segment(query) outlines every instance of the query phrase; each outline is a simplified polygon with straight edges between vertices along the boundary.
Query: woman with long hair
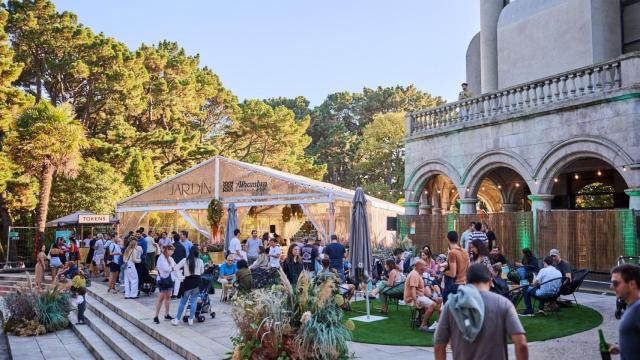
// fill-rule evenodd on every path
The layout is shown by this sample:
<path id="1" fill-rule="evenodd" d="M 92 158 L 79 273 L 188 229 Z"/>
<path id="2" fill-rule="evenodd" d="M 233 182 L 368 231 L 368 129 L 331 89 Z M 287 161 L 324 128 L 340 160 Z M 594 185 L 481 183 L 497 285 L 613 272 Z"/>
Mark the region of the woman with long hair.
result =
<path id="1" fill-rule="evenodd" d="M 404 275 L 398 267 L 393 259 L 386 259 L 384 266 L 389 275 L 387 281 L 381 280 L 376 284 L 376 287 L 369 296 L 375 298 L 379 294 L 381 294 L 380 303 L 381 301 L 381 306 L 380 313 L 386 314 L 388 310 L 388 300 L 389 296 L 396 296 L 398 292 L 403 293 L 404 289 L 403 287 L 399 287 L 392 293 L 390 290 L 396 285 L 403 283 L 405 280 Z"/>
<path id="2" fill-rule="evenodd" d="M 268 232 L 264 232 L 262 236 L 262 242 L 263 246 L 265 249 L 269 248 L 269 245 L 270 237 Z"/>
<path id="3" fill-rule="evenodd" d="M 42 283 L 44 280 L 44 274 L 46 267 L 46 256 L 45 252 L 47 247 L 43 244 L 41 247 L 40 251 L 37 256 L 37 262 L 35 268 L 35 282 L 37 289 L 41 288 Z"/>
<path id="4" fill-rule="evenodd" d="M 516 270 L 519 276 L 519 280 L 530 279 L 534 276 L 532 274 L 539 272 L 539 266 L 537 257 L 535 256 L 529 248 L 523 248 L 522 251 L 523 256 L 521 262 L 516 262 Z"/>
<path id="5" fill-rule="evenodd" d="M 57 274 L 59 269 L 62 265 L 62 261 L 60 259 L 60 254 L 62 253 L 59 248 L 57 244 L 54 244 L 49 252 L 50 260 L 50 264 L 53 284 L 55 285 L 57 281 Z"/>
<path id="6" fill-rule="evenodd" d="M 124 273 L 125 299 L 138 298 L 138 273 L 136 268 L 136 264 L 141 262 L 142 248 L 134 241 L 130 241 L 124 253 L 124 259 L 125 269 Z"/>
<path id="7" fill-rule="evenodd" d="M 476 263 L 483 264 L 489 271 L 489 273 L 492 273 L 493 269 L 491 264 L 489 251 L 483 241 L 479 239 L 474 239 L 470 244 L 469 250 L 472 256 L 471 262 Z"/>
<path id="8" fill-rule="evenodd" d="M 425 245 L 422 250 L 420 255 L 420 259 L 424 261 L 427 265 L 426 271 L 433 277 L 435 277 L 438 269 L 437 268 L 437 264 L 435 260 L 433 259 L 433 255 L 431 249 L 429 245 Z"/>
<path id="9" fill-rule="evenodd" d="M 193 245 L 190 249 L 188 256 L 176 265 L 176 270 L 184 269 L 184 275 L 185 277 L 181 284 L 183 286 L 184 292 L 179 305 L 176 318 L 172 320 L 172 325 L 177 325 L 182 316 L 183 311 L 188 300 L 190 300 L 190 311 L 188 321 L 188 325 L 193 325 L 197 304 L 197 300 L 199 295 L 199 287 L 201 275 L 204 270 L 204 263 L 199 257 L 199 250 L 197 245 Z"/>
<path id="10" fill-rule="evenodd" d="M 282 266 L 285 273 L 290 283 L 293 284 L 297 283 L 298 278 L 303 269 L 302 260 L 300 256 L 300 249 L 296 245 L 291 245 L 288 250 L 287 256 Z"/>
<path id="11" fill-rule="evenodd" d="M 171 256 L 174 250 L 173 245 L 168 245 L 163 247 L 162 253 L 157 262 L 156 267 L 158 274 L 158 285 L 159 295 L 156 302 L 155 309 L 155 313 L 153 321 L 157 324 L 159 324 L 158 316 L 163 303 L 165 310 L 165 320 L 173 320 L 173 317 L 169 316 L 171 295 L 173 291 L 175 278 L 174 280 L 173 274 L 176 264 Z"/>
<path id="12" fill-rule="evenodd" d="M 249 269 L 253 271 L 254 270 L 258 269 L 267 270 L 269 266 L 269 259 L 264 247 L 263 246 L 259 246 L 258 251 L 258 256 L 256 260 L 249 266 Z"/>

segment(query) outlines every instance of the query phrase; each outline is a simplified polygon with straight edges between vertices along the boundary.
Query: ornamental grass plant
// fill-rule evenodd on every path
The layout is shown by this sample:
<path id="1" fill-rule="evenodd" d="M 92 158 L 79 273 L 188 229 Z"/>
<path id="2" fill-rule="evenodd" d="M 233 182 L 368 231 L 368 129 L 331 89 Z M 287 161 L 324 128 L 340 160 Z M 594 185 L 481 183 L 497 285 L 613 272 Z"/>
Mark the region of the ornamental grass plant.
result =
<path id="1" fill-rule="evenodd" d="M 231 358 L 235 360 L 280 359 L 308 359 L 329 360 L 349 358 L 347 343 L 351 338 L 352 321 L 343 322 L 343 313 L 340 306 L 344 301 L 333 277 L 327 277 L 319 281 L 314 281 L 308 272 L 302 272 L 295 285 L 291 284 L 283 273 L 280 274 L 280 283 L 267 289 L 259 289 L 238 297 L 232 315 L 239 331 L 233 339 L 235 349 Z"/>
<path id="2" fill-rule="evenodd" d="M 60 290 L 58 285 L 51 290 L 46 290 L 39 293 L 31 289 L 21 289 L 13 293 L 7 295 L 4 300 L 8 313 L 8 317 L 4 327 L 5 332 L 20 336 L 35 336 L 63 329 L 69 326 L 68 316 L 72 308 L 70 302 L 69 294 Z"/>

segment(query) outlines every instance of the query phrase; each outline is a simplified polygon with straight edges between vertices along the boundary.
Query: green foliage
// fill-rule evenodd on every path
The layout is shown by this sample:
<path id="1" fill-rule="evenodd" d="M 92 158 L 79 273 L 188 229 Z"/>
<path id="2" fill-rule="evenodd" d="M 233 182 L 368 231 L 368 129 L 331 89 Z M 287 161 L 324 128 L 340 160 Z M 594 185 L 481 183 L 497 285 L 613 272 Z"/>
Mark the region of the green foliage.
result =
<path id="1" fill-rule="evenodd" d="M 114 210 L 114 203 L 125 197 L 130 191 L 123 182 L 121 177 L 116 170 L 106 163 L 99 162 L 91 157 L 81 162 L 79 171 L 76 179 L 69 179 L 62 177 L 56 177 L 53 185 L 50 203 L 48 219 L 54 219 L 82 209 L 101 214 L 111 214 Z"/>
<path id="2" fill-rule="evenodd" d="M 595 208 L 614 208 L 614 197 L 615 189 L 613 186 L 604 184 L 600 182 L 595 182 L 581 188 L 577 193 L 576 198 L 576 208 L 583 208 L 591 209 Z"/>
<path id="3" fill-rule="evenodd" d="M 135 151 L 130 161 L 124 178 L 124 182 L 132 192 L 138 192 L 152 185 L 154 181 L 153 172 L 149 172 L 149 167 L 147 162 L 139 151 Z"/>
<path id="4" fill-rule="evenodd" d="M 210 225 L 215 228 L 219 227 L 221 221 L 224 214 L 224 209 L 222 201 L 214 198 L 210 202 L 207 209 L 207 219 Z"/>
<path id="5" fill-rule="evenodd" d="M 71 310 L 70 299 L 69 294 L 65 292 L 61 292 L 57 286 L 52 290 L 47 290 L 40 294 L 38 300 L 37 307 L 39 322 L 45 327 L 48 332 L 52 332 L 64 329 L 69 326 L 68 316 Z"/>

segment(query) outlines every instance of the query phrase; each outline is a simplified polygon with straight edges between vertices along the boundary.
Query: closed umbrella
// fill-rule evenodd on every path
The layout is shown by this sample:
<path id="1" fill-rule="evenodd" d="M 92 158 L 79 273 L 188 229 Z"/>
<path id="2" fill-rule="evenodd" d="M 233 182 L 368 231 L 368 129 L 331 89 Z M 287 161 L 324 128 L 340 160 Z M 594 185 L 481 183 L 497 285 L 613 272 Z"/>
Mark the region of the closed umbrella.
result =
<path id="1" fill-rule="evenodd" d="M 366 211 L 366 198 L 362 189 L 358 186 L 353 201 L 349 246 L 349 258 L 351 265 L 350 274 L 353 280 L 366 281 L 365 277 L 371 274 L 371 270 L 373 261 L 370 242 L 368 218 Z M 366 305 L 366 316 L 364 321 L 372 321 L 370 314 L 370 307 L 368 295 L 369 289 L 368 285 L 365 297 Z"/>
<path id="2" fill-rule="evenodd" d="M 367 201 L 362 188 L 358 187 L 354 196 L 351 219 L 351 225 L 349 243 L 349 258 L 352 269 L 350 273 L 352 278 L 355 278 L 357 271 L 352 270 L 362 268 L 366 274 L 371 274 L 373 259 L 371 248 L 370 240 L 368 219 L 366 209 L 366 203 Z"/>
<path id="3" fill-rule="evenodd" d="M 237 213 L 236 208 L 234 203 L 230 203 L 227 210 L 227 221 L 226 225 L 224 245 L 225 255 L 228 254 L 230 242 L 233 236 L 233 232 L 237 227 Z"/>

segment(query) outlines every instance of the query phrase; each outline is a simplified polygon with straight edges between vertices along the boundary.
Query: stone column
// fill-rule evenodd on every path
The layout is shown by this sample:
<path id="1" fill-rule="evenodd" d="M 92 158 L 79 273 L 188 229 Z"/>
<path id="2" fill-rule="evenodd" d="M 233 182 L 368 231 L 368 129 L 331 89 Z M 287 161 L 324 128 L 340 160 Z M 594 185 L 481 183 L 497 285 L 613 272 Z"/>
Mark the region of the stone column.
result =
<path id="1" fill-rule="evenodd" d="M 625 192 L 630 198 L 629 201 L 629 209 L 638 210 L 640 210 L 640 188 L 632 188 L 630 189 L 626 189 Z"/>
<path id="2" fill-rule="evenodd" d="M 532 215 L 532 228 L 533 232 L 534 242 L 533 248 L 537 247 L 538 240 L 537 227 L 537 210 L 551 210 L 551 201 L 554 197 L 554 195 L 548 194 L 532 194 L 528 195 L 528 199 L 532 201 L 531 207 Z"/>
<path id="3" fill-rule="evenodd" d="M 502 212 L 516 212 L 517 210 L 518 204 L 508 203 L 506 204 L 502 204 Z"/>
<path id="4" fill-rule="evenodd" d="M 551 210 L 551 201 L 554 197 L 554 195 L 548 194 L 532 194 L 528 195 L 528 199 L 532 201 L 531 209 L 535 216 L 536 210 Z"/>
<path id="5" fill-rule="evenodd" d="M 432 212 L 432 206 L 427 204 L 423 205 L 420 205 L 419 209 L 419 213 L 420 215 L 427 214 L 431 214 Z"/>
<path id="6" fill-rule="evenodd" d="M 498 62 L 497 39 L 497 26 L 499 17 L 504 5 L 504 0 L 480 0 L 480 43 L 481 75 L 481 89 L 482 93 L 494 91 L 498 89 Z"/>
<path id="7" fill-rule="evenodd" d="M 463 198 L 459 199 L 460 203 L 460 214 L 476 214 L 476 207 L 477 199 L 475 198 L 468 198 L 462 199 Z"/>
<path id="8" fill-rule="evenodd" d="M 405 215 L 418 215 L 418 209 L 419 203 L 417 202 L 406 202 L 404 203 L 405 211 Z"/>

